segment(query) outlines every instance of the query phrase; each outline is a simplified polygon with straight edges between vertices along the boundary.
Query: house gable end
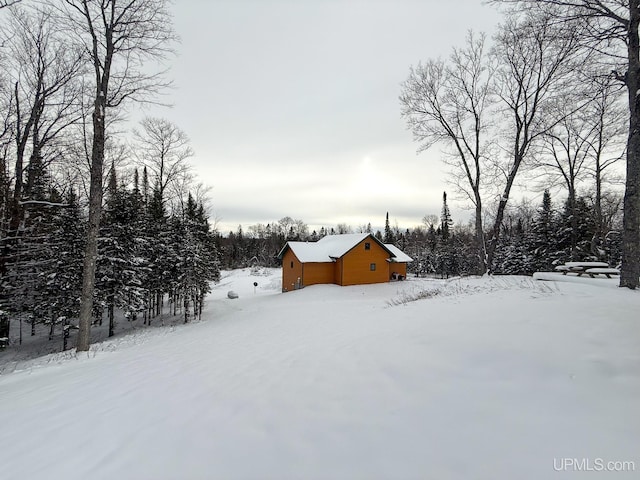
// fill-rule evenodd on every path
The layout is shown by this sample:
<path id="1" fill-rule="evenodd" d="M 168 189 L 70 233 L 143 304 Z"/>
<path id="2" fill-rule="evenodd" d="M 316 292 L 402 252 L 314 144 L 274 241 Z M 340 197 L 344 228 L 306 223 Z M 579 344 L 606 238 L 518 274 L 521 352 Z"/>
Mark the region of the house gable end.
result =
<path id="1" fill-rule="evenodd" d="M 387 253 L 389 257 L 393 257 L 394 255 L 392 251 L 383 243 L 379 240 L 372 234 L 368 234 L 368 235 L 354 245 L 341 256 L 342 257 L 346 256 L 350 252 L 357 248 L 358 246 L 363 245 L 369 240 L 373 240 L 373 243 L 376 244 L 383 250 Z"/>
<path id="2" fill-rule="evenodd" d="M 365 248 L 365 243 L 369 243 L 371 237 L 366 237 L 347 252 L 340 258 L 340 262 L 343 268 L 340 281 L 340 285 L 349 285 L 379 283 L 385 282 L 389 280 L 389 263 L 390 255 L 387 249 L 378 242 L 371 242 L 369 250 Z"/>

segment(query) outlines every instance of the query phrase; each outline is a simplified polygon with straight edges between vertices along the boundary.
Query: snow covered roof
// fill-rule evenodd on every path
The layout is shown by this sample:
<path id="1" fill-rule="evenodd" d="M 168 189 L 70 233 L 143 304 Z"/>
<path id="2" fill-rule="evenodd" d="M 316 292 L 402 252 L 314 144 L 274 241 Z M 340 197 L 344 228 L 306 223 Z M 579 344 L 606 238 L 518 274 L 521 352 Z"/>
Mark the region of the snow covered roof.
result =
<path id="1" fill-rule="evenodd" d="M 413 260 L 393 245 L 386 245 L 376 239 L 371 234 L 365 233 L 359 233 L 357 234 L 349 234 L 329 235 L 324 237 L 316 242 L 310 242 L 288 241 L 279 254 L 279 258 L 284 254 L 287 248 L 291 249 L 300 262 L 305 263 L 315 263 L 332 262 L 336 259 L 341 257 L 365 239 L 365 238 L 370 237 L 388 251 L 393 261 L 405 262 Z"/>
<path id="2" fill-rule="evenodd" d="M 333 261 L 330 257 L 327 252 L 322 249 L 317 248 L 317 242 L 309 242 L 289 241 L 282 250 L 279 256 L 282 255 L 287 247 L 291 249 L 300 262 L 306 263 L 313 262 L 311 263 L 320 262 L 329 262 Z"/>
<path id="3" fill-rule="evenodd" d="M 393 244 L 385 244 L 386 248 L 390 250 L 393 255 L 392 262 L 411 262 L 414 260 L 413 259 L 403 252 Z"/>

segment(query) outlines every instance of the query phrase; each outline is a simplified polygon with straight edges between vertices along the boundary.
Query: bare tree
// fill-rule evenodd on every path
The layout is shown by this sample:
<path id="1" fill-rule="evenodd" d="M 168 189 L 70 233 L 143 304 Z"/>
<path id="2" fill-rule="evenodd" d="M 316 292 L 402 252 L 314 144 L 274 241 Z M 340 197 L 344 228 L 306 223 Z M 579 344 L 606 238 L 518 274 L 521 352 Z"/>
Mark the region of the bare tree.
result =
<path id="1" fill-rule="evenodd" d="M 134 135 L 136 142 L 135 153 L 141 164 L 146 165 L 153 182 L 153 188 L 157 189 L 161 200 L 164 203 L 175 199 L 179 201 L 186 198 L 189 188 L 185 188 L 185 182 L 190 185 L 193 179 L 189 174 L 190 167 L 187 160 L 194 155 L 189 139 L 185 132 L 166 119 L 147 117 L 141 121 L 142 131 L 135 130 Z"/>
<path id="2" fill-rule="evenodd" d="M 617 175 L 609 175 L 610 168 L 624 158 L 625 149 L 624 140 L 626 127 L 625 120 L 625 110 L 619 99 L 618 93 L 612 84 L 608 81 L 597 89 L 595 97 L 585 112 L 585 117 L 591 119 L 594 125 L 593 135 L 587 139 L 590 152 L 591 161 L 587 168 L 589 173 L 593 176 L 595 185 L 594 198 L 595 217 L 597 230 L 592 247 L 593 254 L 598 254 L 596 246 L 603 243 L 611 224 L 603 208 L 603 199 L 605 195 L 603 188 L 604 184 L 618 181 Z"/>
<path id="3" fill-rule="evenodd" d="M 92 119 L 91 170 L 89 201 L 89 221 L 84 261 L 77 351 L 89 350 L 91 318 L 97 253 L 97 240 L 102 206 L 103 186 L 103 166 L 105 150 L 106 123 L 107 109 L 114 109 L 131 100 L 146 101 L 166 85 L 159 73 L 149 74 L 144 67 L 144 61 L 163 59 L 169 51 L 170 42 L 175 39 L 166 0 L 103 0 L 99 2 L 88 0 L 63 0 L 60 7 L 61 18 L 66 20 L 66 25 L 73 38 L 80 38 L 90 58 L 95 84 Z"/>
<path id="4" fill-rule="evenodd" d="M 487 61 L 485 50 L 485 35 L 475 36 L 470 32 L 467 37 L 466 46 L 462 49 L 454 49 L 447 63 L 440 60 L 430 60 L 411 69 L 408 79 L 404 82 L 401 96 L 402 114 L 413 133 L 414 139 L 420 143 L 419 153 L 438 143 L 444 143 L 453 149 L 452 175 L 455 185 L 466 194 L 475 207 L 475 233 L 480 263 L 480 275 L 486 271 L 486 254 L 483 229 L 483 211 L 481 195 L 483 168 L 488 152 L 487 132 L 489 111 L 492 105 L 491 87 L 494 71 L 493 65 Z"/>
<path id="5" fill-rule="evenodd" d="M 287 216 L 285 216 L 279 220 L 274 226 L 277 227 L 277 232 L 288 240 L 306 238 L 308 235 L 308 227 L 304 221 Z"/>
<path id="6" fill-rule="evenodd" d="M 543 152 L 547 154 L 541 164 L 548 171 L 550 180 L 559 179 L 568 191 L 568 205 L 571 221 L 571 256 L 575 258 L 577 237 L 576 191 L 579 185 L 591 192 L 596 228 L 592 240 L 591 253 L 596 256 L 604 255 L 601 246 L 610 224 L 603 212 L 602 203 L 605 186 L 624 183 L 617 171 L 611 172 L 612 168 L 624 155 L 624 145 L 623 138 L 626 127 L 624 120 L 624 110 L 619 102 L 618 87 L 613 85 L 610 78 L 595 78 L 593 82 L 578 82 L 584 85 L 584 95 L 589 97 L 587 104 L 577 112 L 573 111 L 574 94 L 569 94 L 559 106 L 568 112 L 566 117 L 551 131 L 545 135 L 545 148 Z"/>
<path id="7" fill-rule="evenodd" d="M 439 220 L 439 216 L 434 214 L 426 214 L 422 219 L 422 224 L 427 231 L 432 228 L 435 228 L 437 224 L 438 226 Z"/>
<path id="8" fill-rule="evenodd" d="M 6 247 L 5 239 L 9 228 L 9 219 L 13 204 L 13 198 L 11 194 L 11 187 L 12 181 L 10 171 L 10 158 L 12 154 L 11 150 L 14 138 L 13 125 L 10 113 L 13 109 L 13 96 L 8 88 L 6 80 L 3 76 L 2 72 L 6 70 L 3 65 L 3 57 L 0 56 L 0 156 L 0 278 L 6 273 L 5 265 Z"/>
<path id="9" fill-rule="evenodd" d="M 640 4 L 635 1 L 609 0 L 499 0 L 495 3 L 508 3 L 515 4 L 519 7 L 526 6 L 533 9 L 544 8 L 553 13 L 555 20 L 579 27 L 581 34 L 577 37 L 583 47 L 605 54 L 609 61 L 607 66 L 612 70 L 614 77 L 624 84 L 627 90 L 629 124 L 626 154 L 626 178 L 623 213 L 622 256 L 622 267 L 619 286 L 635 289 L 640 285 L 640 32 Z"/>
<path id="10" fill-rule="evenodd" d="M 25 157 L 29 155 L 29 163 L 42 161 L 46 146 L 50 146 L 63 131 L 79 120 L 80 90 L 77 78 L 81 74 L 83 55 L 80 50 L 68 45 L 68 40 L 61 35 L 53 21 L 51 10 L 32 9 L 12 9 L 8 24 L 1 37 L 7 52 L 7 74 L 13 86 L 11 114 L 15 141 L 15 170 L 11 229 L 16 229 L 20 215 L 19 203 L 24 189 Z"/>
<path id="11" fill-rule="evenodd" d="M 560 93 L 569 88 L 568 81 L 576 65 L 575 57 L 577 43 L 565 26 L 556 24 L 544 13 L 527 12 L 522 15 L 512 14 L 501 27 L 496 37 L 494 55 L 499 66 L 496 75 L 497 94 L 501 100 L 506 116 L 510 118 L 510 124 L 506 127 L 505 137 L 508 143 L 503 147 L 506 157 L 494 165 L 502 179 L 503 188 L 498 200 L 494 222 L 488 243 L 488 268 L 491 269 L 501 230 L 504 214 L 517 174 L 539 139 L 563 118 L 564 113 L 556 117 L 543 114 L 546 105 L 554 104 Z"/>
<path id="12" fill-rule="evenodd" d="M 3 66 L 2 57 L 0 57 L 0 154 L 0 158 L 1 166 L 0 175 L 2 175 L 2 190 L 0 190 L 0 195 L 2 195 L 0 202 L 0 231 L 4 230 L 2 222 L 6 219 L 5 210 L 9 204 L 9 151 L 13 141 L 13 124 L 10 113 L 13 109 L 13 96 L 7 86 L 8 82 L 1 73 L 7 69 Z"/>

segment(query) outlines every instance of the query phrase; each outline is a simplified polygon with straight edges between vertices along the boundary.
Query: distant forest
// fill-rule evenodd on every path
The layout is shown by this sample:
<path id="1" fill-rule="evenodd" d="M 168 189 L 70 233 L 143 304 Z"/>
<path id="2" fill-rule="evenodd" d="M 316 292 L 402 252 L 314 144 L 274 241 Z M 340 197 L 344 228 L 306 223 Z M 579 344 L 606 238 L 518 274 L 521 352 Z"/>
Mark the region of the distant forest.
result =
<path id="1" fill-rule="evenodd" d="M 356 227 L 343 224 L 310 232 L 304 221 L 287 217 L 267 225 L 261 224 L 251 225 L 245 232 L 241 227 L 225 235 L 217 234 L 215 240 L 222 268 L 228 269 L 258 266 L 279 267 L 277 254 L 287 241 L 315 241 L 329 234 L 356 233 L 371 233 L 384 242 L 394 244 L 414 259 L 408 266 L 408 272 L 418 276 L 432 276 L 446 278 L 452 276 L 478 274 L 481 259 L 477 256 L 473 224 L 454 223 L 444 193 L 441 215 L 426 215 L 419 227 L 403 229 L 390 224 L 387 212 L 384 231 L 373 231 L 370 224 Z M 529 275 L 536 271 L 552 271 L 555 266 L 571 260 L 603 261 L 619 267 L 621 260 L 621 197 L 612 193 L 606 195 L 604 215 L 596 217 L 592 197 L 581 196 L 576 199 L 575 215 L 571 213 L 566 200 L 554 203 L 547 189 L 540 205 L 534 206 L 524 202 L 508 210 L 503 226 L 494 266 L 494 274 Z M 598 224 L 598 218 L 602 219 L 605 224 Z"/>

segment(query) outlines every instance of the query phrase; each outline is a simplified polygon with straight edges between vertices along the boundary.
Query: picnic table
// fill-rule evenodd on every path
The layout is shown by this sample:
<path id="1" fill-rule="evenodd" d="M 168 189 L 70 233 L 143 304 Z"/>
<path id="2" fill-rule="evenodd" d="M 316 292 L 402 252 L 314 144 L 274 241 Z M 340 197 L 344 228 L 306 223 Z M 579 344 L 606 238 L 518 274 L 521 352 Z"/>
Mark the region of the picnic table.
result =
<path id="1" fill-rule="evenodd" d="M 606 276 L 607 278 L 611 278 L 612 275 L 616 276 L 620 274 L 619 270 L 615 268 L 611 268 L 606 262 L 567 262 L 563 265 L 555 266 L 555 270 L 565 275 L 572 273 L 576 274 L 578 276 L 587 275 L 592 278 L 602 275 Z"/>

